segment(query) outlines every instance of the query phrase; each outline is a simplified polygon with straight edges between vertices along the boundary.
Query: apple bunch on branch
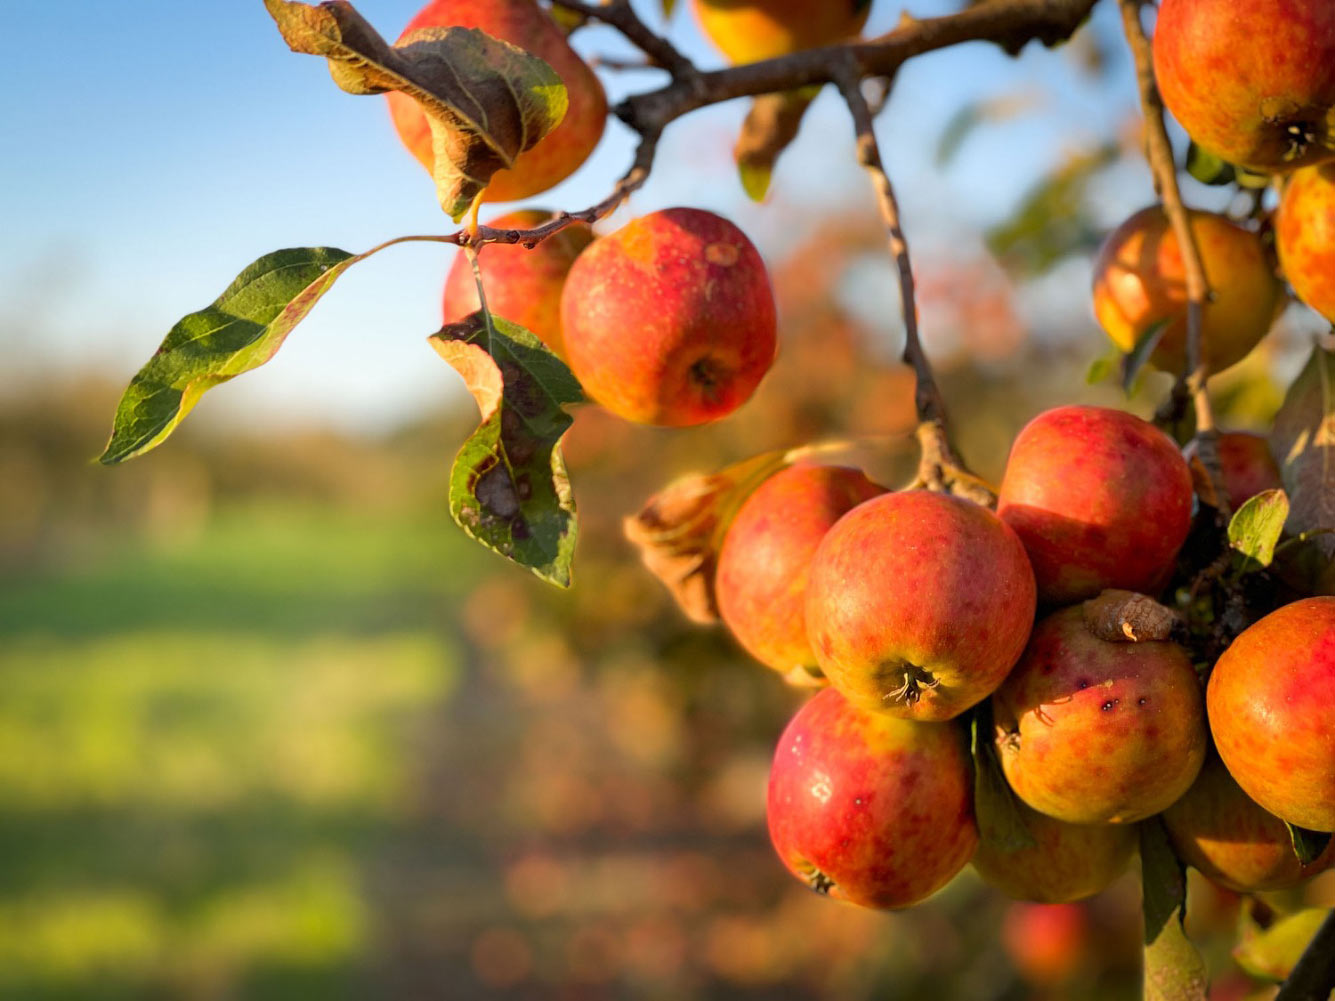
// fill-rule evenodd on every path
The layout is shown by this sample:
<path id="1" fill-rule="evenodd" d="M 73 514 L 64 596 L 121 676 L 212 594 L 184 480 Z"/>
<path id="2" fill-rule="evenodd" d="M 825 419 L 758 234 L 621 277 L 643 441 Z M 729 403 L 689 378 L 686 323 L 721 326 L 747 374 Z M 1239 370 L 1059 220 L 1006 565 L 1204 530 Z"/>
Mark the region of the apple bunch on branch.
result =
<path id="1" fill-rule="evenodd" d="M 402 141 L 429 172 L 454 232 L 395 238 L 358 255 L 334 248 L 283 249 L 253 262 L 213 304 L 180 320 L 124 393 L 102 461 L 113 465 L 160 445 L 208 389 L 265 362 L 348 267 L 396 243 L 433 241 L 463 248 L 444 285 L 444 325 L 429 342 L 463 377 L 482 414 L 451 470 L 449 510 L 467 534 L 553 583 L 569 586 L 578 523 L 560 446 L 575 405 L 590 401 L 631 422 L 687 427 L 723 418 L 746 402 L 775 360 L 778 321 L 766 265 L 746 235 L 726 218 L 685 206 L 651 212 L 604 236 L 593 230 L 649 178 L 664 128 L 694 110 L 741 97 L 754 101 L 735 152 L 743 188 L 758 200 L 818 90 L 830 84 L 842 95 L 897 270 L 922 457 L 912 483 L 891 492 L 852 468 L 821 463 L 822 445 L 771 454 L 672 484 L 627 521 L 627 533 L 693 619 L 721 619 L 755 659 L 817 692 L 793 718 L 776 749 L 768 797 L 770 833 L 783 863 L 815 890 L 868 907 L 905 908 L 933 893 L 969 863 L 1004 894 L 1044 902 L 1077 901 L 1109 886 L 1139 850 L 1144 889 L 1147 997 L 1204 998 L 1206 968 L 1183 932 L 1184 864 L 1241 893 L 1295 886 L 1335 862 L 1335 578 L 1330 570 L 1335 513 L 1335 359 L 1318 345 L 1278 415 L 1271 440 L 1216 428 L 1208 381 L 1255 348 L 1292 292 L 1335 322 L 1335 7 L 1326 0 L 1161 0 L 1150 39 L 1139 0 L 1117 0 L 1134 62 L 1157 201 L 1110 234 L 1095 263 L 1093 311 L 1119 351 L 1126 384 L 1147 364 L 1177 376 L 1153 424 L 1116 409 L 1069 405 L 1039 415 L 1017 436 L 998 490 L 970 473 L 952 446 L 945 403 L 919 338 L 912 259 L 874 124 L 905 61 L 961 42 L 990 41 L 1015 56 L 1029 43 L 1060 44 L 1086 20 L 1096 0 L 986 0 L 864 40 L 868 0 L 694 0 L 702 27 L 733 65 L 702 72 L 623 0 L 431 0 L 391 45 L 347 2 L 264 1 L 291 49 L 325 57 L 336 85 L 353 94 L 385 94 Z M 574 211 L 521 210 L 481 224 L 481 203 L 529 199 L 573 173 L 600 140 L 610 109 L 597 75 L 568 45 L 567 34 L 592 20 L 617 28 L 667 80 L 610 110 L 639 136 L 632 164 L 599 203 Z M 1164 106 L 1191 136 L 1190 169 L 1202 179 L 1256 190 L 1253 214 L 1241 221 L 1184 206 Z M 1278 996 L 1324 999 L 1335 984 L 1335 921 L 1327 919 Z"/>

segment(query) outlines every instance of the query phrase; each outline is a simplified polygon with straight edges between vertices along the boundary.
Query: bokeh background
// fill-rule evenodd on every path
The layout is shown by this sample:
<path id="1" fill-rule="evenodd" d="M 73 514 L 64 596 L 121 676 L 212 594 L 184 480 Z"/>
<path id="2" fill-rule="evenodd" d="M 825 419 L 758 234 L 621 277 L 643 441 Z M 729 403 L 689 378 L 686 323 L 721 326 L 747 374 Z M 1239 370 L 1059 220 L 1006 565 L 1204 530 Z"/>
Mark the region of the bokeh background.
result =
<path id="1" fill-rule="evenodd" d="M 560 593 L 466 541 L 445 512 L 446 472 L 476 413 L 453 374 L 428 349 L 449 254 L 431 245 L 397 248 L 353 270 L 265 368 L 211 393 L 166 446 L 120 469 L 94 467 L 121 388 L 178 317 L 211 301 L 247 262 L 278 246 L 327 244 L 358 251 L 399 233 L 448 231 L 427 178 L 394 140 L 382 103 L 338 92 L 320 61 L 289 54 L 258 1 L 75 3 L 9 5 L 0 173 L 0 785 L 0 998 L 367 999 L 1126 998 L 1138 991 L 1138 900 L 1134 876 L 1086 906 L 1056 913 L 1012 907 L 967 872 L 925 906 L 898 915 L 863 912 L 814 896 L 783 873 L 764 835 L 764 784 L 773 741 L 803 696 L 747 660 L 722 631 L 690 627 L 621 538 L 620 521 L 669 480 L 766 450 L 835 437 L 858 440 L 854 458 L 891 483 L 910 468 L 911 376 L 895 361 L 902 339 L 889 260 L 844 114 L 829 94 L 818 101 L 763 207 L 745 202 L 730 158 L 744 103 L 706 110 L 669 129 L 653 179 L 613 221 L 675 203 L 714 208 L 748 229 L 770 261 L 782 312 L 782 357 L 755 400 L 729 421 L 685 433 L 626 427 L 586 407 L 566 445 L 583 525 L 574 590 Z M 1152 374 L 1132 395 L 1084 376 L 1107 349 L 1088 311 L 1089 257 L 1102 233 L 1153 197 L 1140 155 L 1134 89 L 1114 10 L 1106 3 L 1067 47 L 1010 58 L 979 44 L 913 61 L 878 124 L 916 254 L 927 348 L 939 365 L 966 459 L 995 480 L 1014 431 L 1043 407 L 1084 398 L 1151 411 L 1166 383 Z M 1292 310 L 1258 353 L 1219 382 L 1220 406 L 1233 426 L 1263 426 L 1319 325 Z M 537 204 L 573 208 L 596 202 L 627 163 L 632 138 L 615 122 L 591 162 Z M 1253 993 L 1226 957 L 1238 902 L 1201 886 L 1191 919 L 1221 977 L 1219 998 Z M 703 65 L 717 65 L 683 2 L 664 31 Z M 416 0 L 365 0 L 358 7 L 389 36 L 410 19 Z M 630 54 L 612 33 L 593 27 L 575 38 L 586 56 Z M 653 72 L 604 72 L 612 96 L 654 84 Z M 869 32 L 889 30 L 900 10 L 876 0 Z M 1224 208 L 1227 196 L 1192 184 L 1194 203 Z M 1307 890 L 1308 903 L 1335 904 L 1328 879 Z M 946 13 L 957 4 L 920 0 L 914 14 Z"/>

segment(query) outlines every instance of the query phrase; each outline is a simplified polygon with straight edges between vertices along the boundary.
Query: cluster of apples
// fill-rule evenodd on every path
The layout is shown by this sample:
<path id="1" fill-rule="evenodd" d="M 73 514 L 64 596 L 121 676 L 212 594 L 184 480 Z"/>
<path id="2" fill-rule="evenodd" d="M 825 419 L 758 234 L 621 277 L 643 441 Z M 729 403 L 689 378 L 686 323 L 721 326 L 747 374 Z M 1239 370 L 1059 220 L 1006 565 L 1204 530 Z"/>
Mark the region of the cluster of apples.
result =
<path id="1" fill-rule="evenodd" d="M 1168 582 L 1193 517 L 1193 477 L 1187 460 L 1165 433 L 1131 414 L 1099 407 L 1067 406 L 1038 415 L 1013 442 L 995 512 L 965 499 L 919 490 L 887 492 L 853 468 L 795 465 L 769 478 L 748 497 L 729 526 L 719 557 L 716 587 L 721 616 L 742 645 L 759 660 L 786 675 L 798 670 L 826 687 L 800 709 L 780 738 L 771 769 L 767 812 L 772 840 L 786 867 L 813 888 L 868 907 L 906 908 L 938 890 L 971 860 L 983 878 L 1014 897 L 1050 903 L 1078 900 L 1104 889 L 1124 870 L 1136 847 L 1135 822 L 1162 813 L 1180 855 L 1215 881 L 1240 891 L 1289 887 L 1335 863 L 1335 847 L 1307 866 L 1295 856 L 1285 822 L 1321 831 L 1335 831 L 1335 598 L 1312 598 L 1284 606 L 1246 630 L 1212 668 L 1207 692 L 1186 648 L 1167 640 L 1119 641 L 1100 632 L 1096 618 L 1109 589 L 1156 596 Z M 1034 844 L 1014 852 L 979 840 L 966 713 L 985 702 L 997 756 Z M 1262 438 L 1225 436 L 1226 488 L 1240 499 L 1279 480 Z"/>

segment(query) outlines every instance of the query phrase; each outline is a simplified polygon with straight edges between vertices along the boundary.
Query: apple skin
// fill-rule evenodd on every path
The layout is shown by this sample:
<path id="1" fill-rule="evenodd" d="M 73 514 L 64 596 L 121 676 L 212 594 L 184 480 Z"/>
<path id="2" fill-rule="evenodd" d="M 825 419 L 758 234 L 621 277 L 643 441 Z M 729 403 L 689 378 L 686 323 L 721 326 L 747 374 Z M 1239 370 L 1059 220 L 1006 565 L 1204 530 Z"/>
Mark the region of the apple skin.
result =
<path id="1" fill-rule="evenodd" d="M 1154 595 L 1164 587 L 1190 527 L 1194 491 L 1190 471 L 1176 444 L 1152 424 L 1123 411 L 1091 406 L 1064 406 L 1042 413 L 1023 428 L 1012 446 L 999 493 L 997 514 L 1014 530 L 1024 544 L 1035 573 L 1040 600 L 1050 604 L 1066 604 L 1095 596 L 1105 589 L 1118 588 Z"/>
<path id="2" fill-rule="evenodd" d="M 1133 825 L 1078 825 L 1056 820 L 1017 802 L 1025 826 L 1036 842 L 1032 847 L 1006 852 L 982 839 L 971 863 L 984 881 L 1013 899 L 1048 904 L 1068 903 L 1090 897 L 1107 889 L 1124 871 L 1137 846 L 1137 833 Z"/>
<path id="3" fill-rule="evenodd" d="M 590 246 L 571 267 L 562 296 L 562 326 L 569 365 L 589 396 L 614 414 L 633 422 L 672 426 L 699 425 L 728 415 L 750 397 L 773 362 L 776 348 L 776 305 L 766 267 L 758 251 L 738 227 L 711 212 L 674 207 L 644 215 Z"/>
<path id="4" fill-rule="evenodd" d="M 1159 8 L 1153 40 L 1154 73 L 1166 107 L 1196 142 L 1230 162 L 1263 171 L 1285 171 L 1332 158 L 1331 113 L 1335 106 L 1335 6 L 1327 0 L 1163 0 Z"/>
<path id="5" fill-rule="evenodd" d="M 1178 241 L 1162 208 L 1156 205 L 1136 212 L 1106 237 L 1094 264 L 1093 307 L 1098 322 L 1121 352 L 1130 352 L 1142 336 L 1164 321 L 1169 321 L 1149 359 L 1154 366 L 1177 375 L 1185 370 L 1187 297 L 1184 267 Z M 1203 309 L 1202 343 L 1205 360 L 1210 372 L 1221 372 L 1242 360 L 1268 332 L 1285 295 L 1258 236 L 1218 214 L 1192 210 L 1189 221 L 1214 298 Z"/>
<path id="6" fill-rule="evenodd" d="M 1096 637 L 1086 629 L 1082 607 L 1073 606 L 1039 621 L 1023 657 L 992 699 L 997 749 L 1006 778 L 1019 799 L 1041 813 L 1074 824 L 1129 824 L 1162 811 L 1185 793 L 1199 773 L 1208 743 L 1203 696 L 1188 652 L 1172 642 L 1109 643 Z"/>
<path id="7" fill-rule="evenodd" d="M 925 721 L 949 720 L 983 699 L 999 685 L 1022 652 L 1032 625 L 1036 602 L 1033 574 L 1019 539 L 992 512 L 976 504 L 944 494 L 913 490 L 881 495 L 863 503 L 841 518 L 822 540 L 810 567 L 806 612 L 807 633 L 819 665 L 833 686 L 862 708 Z"/>
<path id="8" fill-rule="evenodd" d="M 1046 904 L 1017 903 L 1009 907 L 1002 921 L 1001 936 L 1003 945 L 1013 964 L 1024 979 L 1039 987 L 1057 987 L 1071 981 L 1087 960 L 1091 937 L 1091 923 L 1085 909 L 1075 904 Z"/>
<path id="9" fill-rule="evenodd" d="M 1242 790 L 1263 809 L 1292 824 L 1318 831 L 1335 832 L 1335 723 L 1331 714 L 1335 701 L 1335 596 L 1306 598 L 1281 607 L 1244 630 L 1217 660 L 1206 691 L 1209 721 L 1221 759 Z"/>
<path id="10" fill-rule="evenodd" d="M 1288 180 L 1278 207 L 1275 229 L 1276 244 L 1283 272 L 1299 298 L 1331 322 L 1335 323 L 1335 164 L 1295 171 Z"/>
<path id="11" fill-rule="evenodd" d="M 1163 820 L 1178 856 L 1213 882 L 1232 890 L 1245 893 L 1289 889 L 1328 869 L 1335 861 L 1335 840 L 1310 865 L 1302 866 L 1294 852 L 1288 831 L 1282 820 L 1264 810 L 1245 794 L 1216 755 L 1211 754 L 1196 781 L 1183 797 L 1163 812 Z"/>
<path id="12" fill-rule="evenodd" d="M 545 60 L 566 84 L 569 102 L 565 117 L 548 135 L 518 157 L 512 167 L 496 172 L 481 197 L 488 202 L 520 200 L 547 190 L 574 172 L 589 156 L 602 137 L 608 113 L 606 94 L 594 71 L 571 49 L 558 25 L 532 0 L 431 0 L 413 17 L 399 40 L 422 28 L 456 26 L 476 28 Z M 434 163 L 431 132 L 425 114 L 413 99 L 396 90 L 386 93 L 393 124 L 403 144 L 430 174 Z"/>
<path id="13" fill-rule="evenodd" d="M 770 476 L 747 498 L 730 523 L 719 554 L 715 590 L 721 617 L 743 647 L 760 662 L 785 674 L 797 668 L 817 671 L 816 659 L 806 635 L 805 606 L 809 565 L 822 538 L 840 517 L 855 506 L 887 491 L 871 481 L 857 468 L 816 465 L 796 465 Z"/>
<path id="14" fill-rule="evenodd" d="M 560 323 L 560 298 L 567 274 L 576 257 L 595 239 L 592 229 L 583 223 L 574 223 L 529 250 L 520 244 L 486 244 L 477 253 L 489 309 L 494 314 L 519 324 L 537 336 L 559 356 L 565 356 Z M 456 257 L 446 278 L 443 295 L 443 319 L 446 324 L 457 322 L 480 308 L 473 272 L 466 255 L 460 252 Z M 524 230 L 532 229 L 550 220 L 552 213 L 538 210 L 522 210 L 493 219 L 487 225 L 494 228 Z"/>
<path id="15" fill-rule="evenodd" d="M 790 721 L 778 743 L 770 776 L 767 800 L 768 827 L 775 849 L 788 869 L 811 888 L 836 898 L 871 908 L 898 909 L 918 903 L 949 882 L 967 863 L 977 844 L 972 798 L 972 767 L 963 732 L 954 725 L 924 724 L 856 709 L 835 690 L 826 688 L 809 700 Z"/>
<path id="16" fill-rule="evenodd" d="M 865 23 L 871 5 L 870 0 L 695 0 L 693 7 L 703 33 L 734 65 L 774 58 L 805 49 L 834 44 L 858 34 Z"/>
<path id="17" fill-rule="evenodd" d="M 1235 511 L 1249 498 L 1267 490 L 1282 488 L 1282 475 L 1264 436 L 1248 432 L 1223 432 L 1217 437 L 1223 487 L 1231 510 Z M 1197 492 L 1202 497 L 1210 496 L 1205 470 L 1197 456 L 1197 447 L 1194 439 L 1182 451 L 1189 464 Z"/>

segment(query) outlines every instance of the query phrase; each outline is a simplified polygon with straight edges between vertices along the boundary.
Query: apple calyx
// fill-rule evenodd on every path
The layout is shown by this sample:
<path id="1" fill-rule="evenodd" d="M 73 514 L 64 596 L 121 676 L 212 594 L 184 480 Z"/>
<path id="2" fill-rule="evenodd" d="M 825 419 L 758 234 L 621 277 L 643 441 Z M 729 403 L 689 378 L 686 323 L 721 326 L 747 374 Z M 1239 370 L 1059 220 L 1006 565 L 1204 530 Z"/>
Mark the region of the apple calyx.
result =
<path id="1" fill-rule="evenodd" d="M 883 695 L 883 701 L 892 705 L 904 704 L 910 706 L 915 705 L 921 698 L 922 689 L 932 690 L 940 686 L 940 679 L 935 677 L 931 671 L 907 662 L 897 662 L 892 666 L 888 665 L 882 669 L 882 677 L 892 677 L 898 673 L 902 674 L 903 682 L 899 687 Z"/>
<path id="2" fill-rule="evenodd" d="M 803 879 L 810 889 L 819 894 L 827 896 L 838 886 L 833 879 L 818 868 L 805 860 L 800 860 L 796 866 Z"/>

